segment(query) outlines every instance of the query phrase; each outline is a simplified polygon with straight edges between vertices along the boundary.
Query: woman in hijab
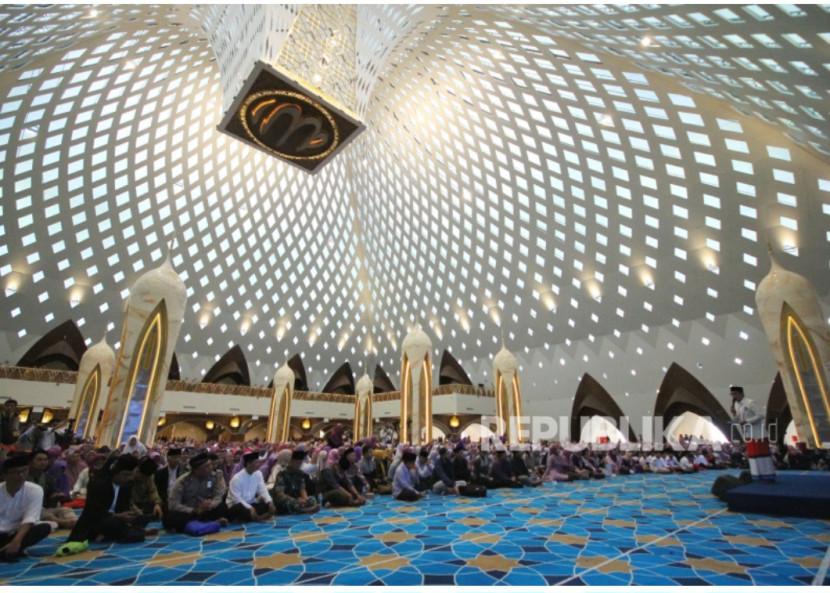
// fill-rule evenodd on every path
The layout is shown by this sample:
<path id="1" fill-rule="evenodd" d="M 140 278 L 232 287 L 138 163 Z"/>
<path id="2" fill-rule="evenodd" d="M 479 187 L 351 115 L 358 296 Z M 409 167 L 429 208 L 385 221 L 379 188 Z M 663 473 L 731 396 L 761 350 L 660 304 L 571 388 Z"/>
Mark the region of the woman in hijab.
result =
<path id="1" fill-rule="evenodd" d="M 137 436 L 133 434 L 128 440 L 121 454 L 130 454 L 134 456 L 139 459 L 146 455 L 147 449 L 145 445 L 139 441 Z"/>
<path id="2" fill-rule="evenodd" d="M 326 467 L 321 471 L 318 488 L 322 495 L 324 507 L 360 506 L 365 502 L 345 475 L 340 465 L 340 453 L 338 449 L 333 449 L 328 453 Z"/>
<path id="3" fill-rule="evenodd" d="M 399 443 L 396 448 L 396 451 L 393 459 L 388 468 L 387 475 L 391 481 L 392 477 L 393 478 L 398 467 L 402 461 L 403 454 L 406 450 L 406 443 Z"/>
<path id="4" fill-rule="evenodd" d="M 80 474 L 88 465 L 83 461 L 79 447 L 71 447 L 67 450 L 65 475 L 70 485 L 70 491 L 76 482 Z"/>
<path id="5" fill-rule="evenodd" d="M 81 472 L 70 492 L 74 504 L 72 506 L 76 508 L 83 508 L 83 502 L 86 498 L 89 481 L 94 478 L 98 472 L 102 470 L 106 460 L 106 455 L 93 452 L 88 458 L 88 467 Z M 76 501 L 82 501 L 77 504 Z"/>
<path id="6" fill-rule="evenodd" d="M 359 471 L 368 485 L 367 492 L 373 492 L 377 488 L 379 476 L 373 453 L 372 444 L 368 442 L 362 446 L 355 447 L 356 460 Z"/>
<path id="7" fill-rule="evenodd" d="M 348 479 L 358 493 L 364 492 L 368 492 L 370 489 L 369 485 L 358 468 L 356 460 L 357 456 L 356 448 L 348 447 L 341 456 L 339 462 L 341 468 Z M 365 499 L 362 495 L 358 497 L 365 503 Z"/>
<path id="8" fill-rule="evenodd" d="M 553 445 L 550 450 L 545 471 L 542 478 L 543 482 L 548 481 L 565 482 L 572 481 L 572 477 L 563 470 L 562 463 L 563 458 L 560 454 L 560 451 L 558 447 Z"/>
<path id="9" fill-rule="evenodd" d="M 269 491 L 273 490 L 278 480 L 279 474 L 287 468 L 292 456 L 292 452 L 290 448 L 286 448 L 281 450 L 276 454 L 272 469 L 267 477 L 266 484 Z"/>
<path id="10" fill-rule="evenodd" d="M 70 500 L 71 485 L 66 474 L 66 470 L 67 462 L 61 459 L 56 459 L 46 473 L 51 477 L 53 482 L 55 491 L 61 494 L 64 502 Z"/>
<path id="11" fill-rule="evenodd" d="M 345 429 L 342 424 L 338 423 L 331 430 L 327 436 L 327 444 L 333 449 L 342 447 L 344 444 L 344 433 Z"/>

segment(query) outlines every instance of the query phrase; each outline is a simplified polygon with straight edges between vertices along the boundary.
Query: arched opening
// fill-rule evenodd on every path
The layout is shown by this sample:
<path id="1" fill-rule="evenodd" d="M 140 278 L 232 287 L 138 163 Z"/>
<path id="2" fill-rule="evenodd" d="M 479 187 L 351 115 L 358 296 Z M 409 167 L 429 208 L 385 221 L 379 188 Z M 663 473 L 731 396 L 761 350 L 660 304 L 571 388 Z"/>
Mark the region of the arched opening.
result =
<path id="1" fill-rule="evenodd" d="M 811 440 L 811 446 L 818 447 L 825 442 L 830 442 L 830 395 L 820 354 L 809 329 L 789 304 L 784 302 L 781 314 L 781 323 L 782 343 L 785 347 L 786 355 L 784 359 L 789 371 L 790 376 L 795 378 L 797 392 L 795 399 L 800 410 L 802 418 L 806 418 L 807 427 L 803 430 L 809 430 L 811 434 L 802 436 Z"/>
<path id="2" fill-rule="evenodd" d="M 580 433 L 579 442 L 591 444 L 608 444 L 627 443 L 628 439 L 618 428 L 614 419 L 598 415 L 594 415 L 589 418 L 582 427 Z"/>
<path id="3" fill-rule="evenodd" d="M 248 365 L 243 352 L 239 345 L 236 345 L 223 355 L 206 374 L 201 382 L 206 383 L 232 385 L 243 385 L 250 386 L 250 378 Z"/>
<path id="4" fill-rule="evenodd" d="M 725 435 L 730 435 L 731 418 L 729 414 L 705 386 L 686 370 L 676 363 L 672 363 L 664 378 L 655 401 L 654 416 L 662 419 L 663 427 L 669 426 L 676 417 L 688 411 L 703 417 L 709 417 L 721 433 Z M 659 439 L 659 434 L 654 436 Z"/>
<path id="5" fill-rule="evenodd" d="M 204 427 L 204 424 L 200 425 L 194 422 L 186 421 L 180 421 L 167 424 L 157 432 L 157 439 L 163 438 L 169 441 L 181 441 L 191 439 L 195 442 L 204 442 L 207 438 L 207 432 Z"/>
<path id="6" fill-rule="evenodd" d="M 433 422 L 432 429 L 432 440 L 442 439 L 446 439 L 446 433 L 441 427 L 437 426 Z M 426 429 L 422 427 L 422 440 L 425 439 L 425 435 Z"/>
<path id="7" fill-rule="evenodd" d="M 244 440 L 248 441 L 258 440 L 263 443 L 266 439 L 266 432 L 267 426 L 265 422 L 260 423 L 252 426 L 245 432 Z"/>
<path id="8" fill-rule="evenodd" d="M 575 440 L 581 435 L 590 418 L 598 416 L 613 419 L 617 428 L 621 428 L 629 434 L 623 434 L 625 442 L 636 440 L 633 430 L 629 424 L 628 419 L 623 413 L 621 409 L 607 390 L 589 374 L 584 373 L 576 392 L 571 415 L 570 439 Z M 569 440 L 563 437 L 562 441 Z"/>
<path id="9" fill-rule="evenodd" d="M 791 441 L 787 440 L 786 434 L 787 428 L 793 422 L 793 418 L 780 373 L 778 373 L 773 383 L 768 400 L 765 421 L 771 432 L 770 438 L 786 445 L 791 444 Z M 777 427 L 777 435 L 775 432 Z"/>
<path id="10" fill-rule="evenodd" d="M 705 417 L 690 411 L 686 411 L 673 417 L 669 425 L 665 427 L 665 434 L 670 444 L 680 444 L 685 446 L 691 441 L 702 443 L 726 443 L 730 440 L 726 434 L 711 421 Z"/>
<path id="11" fill-rule="evenodd" d="M 373 383 L 373 390 L 375 394 L 393 392 L 397 390 L 389 377 L 380 364 L 376 364 L 375 373 Z"/>
<path id="12" fill-rule="evenodd" d="M 335 372 L 322 390 L 323 393 L 331 393 L 355 395 L 355 384 L 354 375 L 349 363 L 347 362 L 340 367 Z"/>
<path id="13" fill-rule="evenodd" d="M 451 355 L 449 351 L 445 349 L 441 358 L 439 378 L 439 385 L 455 384 L 472 385 L 470 378 L 455 358 Z"/>
<path id="14" fill-rule="evenodd" d="M 134 435 L 138 436 L 139 440 L 144 440 L 148 434 L 155 434 L 156 426 L 150 424 L 154 419 L 146 418 L 150 406 L 151 398 L 158 392 L 161 379 L 159 372 L 163 365 L 162 356 L 166 349 L 169 328 L 166 302 L 162 299 L 154 310 L 148 317 L 137 341 L 138 347 L 133 357 L 126 386 L 126 404 L 123 410 L 107 410 L 107 413 L 121 414 L 122 418 L 115 442 L 120 442 Z"/>
<path id="15" fill-rule="evenodd" d="M 473 442 L 478 442 L 483 439 L 486 440 L 491 437 L 495 437 L 495 434 L 490 427 L 486 427 L 478 422 L 473 422 L 466 426 L 461 432 L 461 438 L 468 438 Z"/>
<path id="16" fill-rule="evenodd" d="M 174 351 L 171 361 L 168 373 L 168 380 L 175 381 L 181 380 L 180 367 L 175 353 Z"/>
<path id="17" fill-rule="evenodd" d="M 74 321 L 68 320 L 50 331 L 34 344 L 18 362 L 16 366 L 30 368 L 44 368 L 60 370 L 78 371 L 81 359 L 87 348 L 83 337 Z"/>

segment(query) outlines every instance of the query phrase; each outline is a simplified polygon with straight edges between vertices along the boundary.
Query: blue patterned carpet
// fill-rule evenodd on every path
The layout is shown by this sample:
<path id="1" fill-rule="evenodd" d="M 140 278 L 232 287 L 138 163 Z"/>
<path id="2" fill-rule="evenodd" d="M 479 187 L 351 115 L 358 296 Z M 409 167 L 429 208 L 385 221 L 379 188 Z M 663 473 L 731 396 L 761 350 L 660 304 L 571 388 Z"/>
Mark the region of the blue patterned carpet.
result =
<path id="1" fill-rule="evenodd" d="M 534 489 L 491 491 L 485 499 L 431 496 L 418 503 L 404 504 L 379 496 L 360 509 L 324 510 L 313 516 L 279 517 L 276 524 L 233 525 L 204 539 L 163 533 L 140 544 L 122 545 L 94 544 L 87 552 L 62 559 L 51 556 L 67 534 L 62 531 L 29 550 L 33 557 L 1 568 L 0 585 L 49 586 L 80 585 L 219 585 L 240 587 L 270 585 L 460 585 L 536 585 L 649 586 L 702 585 L 739 586 L 792 586 L 812 584 L 830 542 L 830 521 L 734 514 L 708 492 L 719 471 L 685 476 L 625 476 L 609 480 L 547 485 Z"/>

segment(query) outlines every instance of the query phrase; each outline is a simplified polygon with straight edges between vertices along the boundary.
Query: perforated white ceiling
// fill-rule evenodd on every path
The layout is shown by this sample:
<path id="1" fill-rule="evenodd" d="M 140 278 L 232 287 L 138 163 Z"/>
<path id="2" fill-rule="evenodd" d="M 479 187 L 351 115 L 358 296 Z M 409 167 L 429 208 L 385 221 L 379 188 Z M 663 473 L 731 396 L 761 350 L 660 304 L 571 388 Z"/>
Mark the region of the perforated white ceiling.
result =
<path id="1" fill-rule="evenodd" d="M 561 372 L 601 375 L 611 351 L 636 373 L 643 350 L 626 336 L 669 331 L 665 342 L 652 345 L 668 360 L 708 347 L 710 329 L 730 364 L 742 365 L 748 339 L 765 340 L 754 311 L 754 286 L 767 273 L 766 241 L 782 256 L 782 264 L 810 277 L 823 296 L 830 290 L 830 11 L 827 5 L 632 6 L 358 6 L 357 109 L 368 128 L 341 156 L 313 178 L 217 132 L 224 97 L 214 47 L 198 23 L 203 14 L 187 6 L 97 6 L 2 5 L 0 11 L 0 264 L 2 356 L 13 363 L 49 328 L 73 318 L 91 343 L 106 328 L 119 330 L 129 287 L 141 273 L 160 264 L 172 239 L 174 266 L 188 286 L 188 311 L 176 350 L 185 377 L 197 379 L 231 346 L 242 346 L 256 383 L 266 384 L 287 356 L 300 353 L 318 388 L 342 364 L 381 363 L 396 383 L 402 337 L 418 322 L 432 338 L 437 355 L 447 347 L 479 383 L 502 340 L 551 379 Z M 566 371 L 565 358 L 538 356 L 553 349 L 573 352 Z M 730 332 L 723 315 L 742 327 Z"/>

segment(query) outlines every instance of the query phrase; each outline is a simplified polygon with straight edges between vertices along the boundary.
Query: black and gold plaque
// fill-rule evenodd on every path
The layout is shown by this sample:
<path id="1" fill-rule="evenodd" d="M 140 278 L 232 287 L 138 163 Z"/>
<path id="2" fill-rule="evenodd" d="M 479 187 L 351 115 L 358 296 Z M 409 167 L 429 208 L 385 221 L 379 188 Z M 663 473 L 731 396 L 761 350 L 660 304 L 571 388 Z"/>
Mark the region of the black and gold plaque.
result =
<path id="1" fill-rule="evenodd" d="M 309 172 L 314 173 L 330 160 L 366 127 L 361 122 L 322 97 L 317 96 L 294 80 L 264 62 L 258 61 L 219 126 L 220 130 L 232 136 Z"/>

